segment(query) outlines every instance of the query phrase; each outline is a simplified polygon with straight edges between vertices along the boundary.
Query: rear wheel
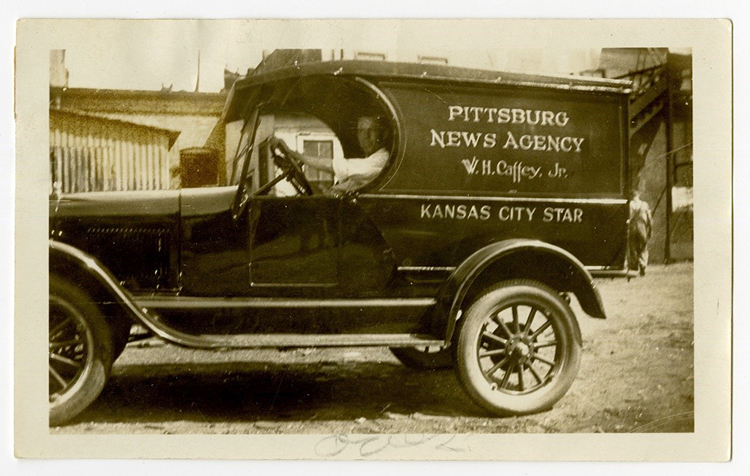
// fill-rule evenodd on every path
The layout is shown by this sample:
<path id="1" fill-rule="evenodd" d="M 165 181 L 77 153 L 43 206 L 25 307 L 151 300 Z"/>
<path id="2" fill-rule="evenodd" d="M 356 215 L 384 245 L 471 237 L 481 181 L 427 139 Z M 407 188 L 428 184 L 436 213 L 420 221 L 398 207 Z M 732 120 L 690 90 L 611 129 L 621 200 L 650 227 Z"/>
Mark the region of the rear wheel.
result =
<path id="1" fill-rule="evenodd" d="M 72 284 L 55 276 L 50 276 L 49 312 L 49 379 L 50 425 L 54 426 L 62 424 L 79 414 L 97 398 L 106 383 L 113 360 L 113 339 L 112 334 L 99 309 L 88 295 Z"/>
<path id="2" fill-rule="evenodd" d="M 427 346 L 423 347 L 390 348 L 391 352 L 407 367 L 419 370 L 439 370 L 449 368 L 453 366 L 453 360 L 450 350 L 444 347 L 432 346 Z"/>
<path id="3" fill-rule="evenodd" d="M 530 414 L 548 409 L 564 396 L 576 377 L 581 357 L 581 344 L 580 331 L 572 311 L 566 302 L 552 289 L 534 281 L 508 281 L 488 290 L 471 305 L 460 325 L 455 354 L 458 376 L 465 389 L 476 402 L 492 413 L 501 416 Z"/>

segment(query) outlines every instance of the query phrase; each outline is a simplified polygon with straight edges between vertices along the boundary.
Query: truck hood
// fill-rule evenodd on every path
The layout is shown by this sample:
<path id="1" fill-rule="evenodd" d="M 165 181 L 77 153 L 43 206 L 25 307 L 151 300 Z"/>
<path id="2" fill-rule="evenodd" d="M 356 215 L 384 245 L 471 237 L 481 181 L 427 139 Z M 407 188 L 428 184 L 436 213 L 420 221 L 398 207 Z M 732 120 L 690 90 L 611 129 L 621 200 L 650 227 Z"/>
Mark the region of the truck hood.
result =
<path id="1" fill-rule="evenodd" d="M 49 203 L 50 217 L 58 217 L 115 216 L 154 216 L 175 215 L 179 213 L 180 195 L 180 190 L 159 190 L 157 191 L 134 191 L 98 192 L 67 194 L 58 199 L 50 198 Z"/>

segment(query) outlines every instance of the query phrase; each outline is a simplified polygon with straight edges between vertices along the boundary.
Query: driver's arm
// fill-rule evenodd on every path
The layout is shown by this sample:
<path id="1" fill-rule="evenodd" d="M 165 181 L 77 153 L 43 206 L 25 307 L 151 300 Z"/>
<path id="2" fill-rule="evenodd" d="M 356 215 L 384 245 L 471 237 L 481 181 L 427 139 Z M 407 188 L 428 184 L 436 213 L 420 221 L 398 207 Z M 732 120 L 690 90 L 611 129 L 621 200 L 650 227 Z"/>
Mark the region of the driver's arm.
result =
<path id="1" fill-rule="evenodd" d="M 319 170 L 331 173 L 334 172 L 332 163 L 332 159 L 323 158 L 304 155 L 290 149 L 286 143 L 281 139 L 274 137 L 270 138 L 270 147 L 280 149 L 285 154 L 309 166 Z"/>

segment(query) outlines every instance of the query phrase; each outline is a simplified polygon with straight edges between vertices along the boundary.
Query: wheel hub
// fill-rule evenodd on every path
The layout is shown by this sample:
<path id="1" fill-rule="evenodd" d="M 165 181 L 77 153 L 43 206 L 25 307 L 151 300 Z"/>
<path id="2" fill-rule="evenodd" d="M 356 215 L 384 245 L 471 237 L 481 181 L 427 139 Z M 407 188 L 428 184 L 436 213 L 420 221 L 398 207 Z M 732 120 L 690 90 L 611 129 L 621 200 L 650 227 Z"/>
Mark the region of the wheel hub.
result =
<path id="1" fill-rule="evenodd" d="M 533 352 L 533 343 L 528 339 L 523 337 L 513 336 L 508 341 L 506 348 L 506 355 L 510 357 L 511 361 L 516 364 L 525 363 Z"/>

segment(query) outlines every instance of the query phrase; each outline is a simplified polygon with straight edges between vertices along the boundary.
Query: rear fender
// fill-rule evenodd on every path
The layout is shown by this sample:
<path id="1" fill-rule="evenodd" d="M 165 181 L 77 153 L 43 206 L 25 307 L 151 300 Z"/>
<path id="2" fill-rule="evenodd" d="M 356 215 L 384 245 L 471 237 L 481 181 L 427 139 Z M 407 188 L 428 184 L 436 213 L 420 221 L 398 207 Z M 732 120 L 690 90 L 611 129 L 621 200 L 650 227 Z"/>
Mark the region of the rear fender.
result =
<path id="1" fill-rule="evenodd" d="M 605 318 L 606 316 L 601 297 L 593 282 L 591 275 L 577 258 L 562 248 L 537 240 L 514 239 L 497 242 L 480 249 L 468 257 L 451 275 L 441 291 L 432 325 L 433 333 L 445 334 L 446 344 L 450 343 L 457 323 L 463 310 L 485 289 L 499 282 L 512 279 L 528 279 L 540 282 L 561 293 L 568 292 L 574 293 L 584 311 L 593 318 Z"/>

